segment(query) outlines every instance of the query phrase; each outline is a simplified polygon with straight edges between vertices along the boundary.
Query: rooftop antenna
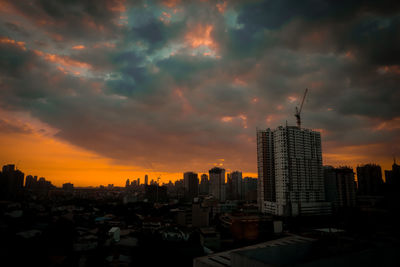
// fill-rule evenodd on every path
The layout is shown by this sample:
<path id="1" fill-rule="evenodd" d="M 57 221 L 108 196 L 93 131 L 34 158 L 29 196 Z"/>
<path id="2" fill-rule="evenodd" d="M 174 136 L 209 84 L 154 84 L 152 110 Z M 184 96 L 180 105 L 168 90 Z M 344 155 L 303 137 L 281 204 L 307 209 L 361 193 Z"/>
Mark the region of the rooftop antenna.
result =
<path id="1" fill-rule="evenodd" d="M 297 126 L 300 130 L 301 128 L 301 113 L 305 98 L 307 94 L 308 90 L 308 88 L 306 88 L 301 102 L 300 108 L 299 109 L 296 105 L 295 111 L 296 109 L 295 115 L 297 122 Z"/>

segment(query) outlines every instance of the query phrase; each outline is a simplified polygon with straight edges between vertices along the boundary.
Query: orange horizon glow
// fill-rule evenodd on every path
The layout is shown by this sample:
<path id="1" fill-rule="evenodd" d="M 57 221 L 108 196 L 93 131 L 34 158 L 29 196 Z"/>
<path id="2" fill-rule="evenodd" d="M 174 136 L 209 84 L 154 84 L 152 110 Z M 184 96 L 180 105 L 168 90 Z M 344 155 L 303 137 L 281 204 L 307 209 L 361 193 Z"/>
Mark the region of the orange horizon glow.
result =
<path id="1" fill-rule="evenodd" d="M 196 171 L 189 168 L 180 172 L 167 172 L 155 171 L 138 167 L 121 164 L 116 163 L 110 159 L 60 140 L 50 135 L 36 132 L 29 133 L 14 133 L 12 134 L 0 133 L 0 145 L 3 149 L 0 152 L 0 162 L 2 166 L 8 164 L 15 164 L 25 175 L 32 175 L 40 177 L 44 177 L 55 185 L 59 187 L 64 183 L 71 182 L 77 187 L 83 187 L 113 184 L 116 186 L 125 186 L 126 179 L 135 180 L 139 178 L 143 185 L 145 175 L 149 175 L 149 182 L 160 177 L 160 184 L 178 180 L 183 178 L 183 173 L 187 171 Z M 324 165 L 342 166 L 346 165 L 352 167 L 355 172 L 357 165 L 372 163 L 377 163 L 382 167 L 382 171 L 391 169 L 392 159 L 388 158 L 382 161 L 371 157 L 369 158 L 364 154 L 352 154 L 353 148 L 343 149 L 343 153 L 332 153 L 328 152 L 323 154 Z M 252 177 L 257 178 L 257 173 L 244 171 L 242 177 Z M 226 169 L 226 173 L 234 171 L 224 166 L 225 162 L 215 165 Z M 210 166 L 202 171 L 197 171 L 200 179 L 202 173 L 208 174 L 208 169 L 213 168 Z"/>

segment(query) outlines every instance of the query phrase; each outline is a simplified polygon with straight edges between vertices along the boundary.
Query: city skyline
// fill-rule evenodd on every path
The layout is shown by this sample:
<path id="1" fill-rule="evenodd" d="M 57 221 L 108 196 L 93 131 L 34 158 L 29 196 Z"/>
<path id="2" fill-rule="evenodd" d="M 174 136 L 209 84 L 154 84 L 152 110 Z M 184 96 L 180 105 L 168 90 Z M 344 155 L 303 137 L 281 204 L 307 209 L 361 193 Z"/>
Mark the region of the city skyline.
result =
<path id="1" fill-rule="evenodd" d="M 0 18 L 0 165 L 14 163 L 27 174 L 46 177 L 58 186 L 67 181 L 79 186 L 106 184 L 124 185 L 126 178 L 142 178 L 148 173 L 150 180 L 161 176 L 161 182 L 180 179 L 184 171 L 203 173 L 215 166 L 231 171 L 240 170 L 244 176 L 257 177 L 256 140 L 255 130 L 295 124 L 295 107 L 299 105 L 305 88 L 310 88 L 302 111 L 303 127 L 321 132 L 323 165 L 349 165 L 354 169 L 360 164 L 377 163 L 385 170 L 389 170 L 394 156 L 400 157 L 400 122 L 398 85 L 400 81 L 398 5 L 386 2 L 344 3 L 326 2 L 250 1 L 114 1 L 75 3 L 71 2 L 35 1 L 31 4 L 0 1 Z"/>

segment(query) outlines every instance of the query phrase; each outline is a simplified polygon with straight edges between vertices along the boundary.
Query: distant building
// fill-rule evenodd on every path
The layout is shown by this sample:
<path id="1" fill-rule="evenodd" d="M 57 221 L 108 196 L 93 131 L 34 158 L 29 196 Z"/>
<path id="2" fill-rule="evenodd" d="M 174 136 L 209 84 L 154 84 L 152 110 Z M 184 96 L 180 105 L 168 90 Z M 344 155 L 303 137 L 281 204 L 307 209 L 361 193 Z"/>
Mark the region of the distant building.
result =
<path id="1" fill-rule="evenodd" d="M 353 169 L 349 167 L 343 167 L 335 168 L 331 166 L 324 166 L 324 172 L 325 192 L 326 200 L 332 203 L 336 208 L 343 207 L 354 207 L 356 204 L 356 192 L 354 174 Z"/>
<path id="2" fill-rule="evenodd" d="M 29 189 L 33 189 L 33 188 L 37 181 L 37 176 L 27 175 L 25 179 L 25 188 Z"/>
<path id="3" fill-rule="evenodd" d="M 256 178 L 248 177 L 244 177 L 242 183 L 242 199 L 249 202 L 256 202 L 257 200 L 257 195 L 258 179 Z"/>
<path id="4" fill-rule="evenodd" d="M 400 187 L 400 165 L 398 165 L 397 166 L 396 161 L 395 158 L 392 166 L 392 170 L 385 170 L 385 176 L 386 184 L 391 187 L 396 187 L 396 188 Z"/>
<path id="5" fill-rule="evenodd" d="M 74 184 L 70 183 L 64 183 L 62 186 L 63 190 L 72 191 L 74 188 Z"/>
<path id="6" fill-rule="evenodd" d="M 167 187 L 165 186 L 158 186 L 157 184 L 153 184 L 153 185 L 146 186 L 145 191 L 145 197 L 151 202 L 163 202 L 167 201 Z"/>
<path id="7" fill-rule="evenodd" d="M 222 202 L 226 200 L 225 176 L 225 169 L 215 167 L 210 170 L 209 169 L 210 185 L 210 195 L 211 195 L 216 199 Z"/>
<path id="8" fill-rule="evenodd" d="M 0 175 L 0 195 L 6 197 L 6 198 L 10 197 L 14 197 L 22 190 L 24 183 L 24 173 L 14 167 L 16 166 L 12 164 L 10 164 L 8 165 L 3 166 L 2 171 Z"/>
<path id="9" fill-rule="evenodd" d="M 320 133 L 312 130 L 290 126 L 280 126 L 274 130 L 269 129 L 265 130 L 257 130 L 257 157 L 259 182 L 258 187 L 258 203 L 261 212 L 282 216 L 287 216 L 329 214 L 331 211 L 330 203 L 325 203 L 324 185 L 322 163 L 321 140 Z"/>
<path id="10" fill-rule="evenodd" d="M 145 178 L 145 185 L 148 185 L 148 175 L 146 173 Z"/>
<path id="11" fill-rule="evenodd" d="M 205 227 L 209 226 L 210 208 L 208 207 L 204 207 L 199 203 L 193 203 L 192 206 L 192 226 L 195 227 Z"/>
<path id="12" fill-rule="evenodd" d="M 381 195 L 382 193 L 383 180 L 382 179 L 382 171 L 380 166 L 375 164 L 365 164 L 367 165 L 358 166 L 357 171 L 358 189 L 357 194 L 361 196 L 364 195 Z"/>
<path id="13" fill-rule="evenodd" d="M 228 188 L 227 189 L 228 192 L 227 197 L 232 200 L 240 200 L 242 197 L 242 172 L 236 171 L 229 173 L 227 175 Z"/>
<path id="14" fill-rule="evenodd" d="M 198 196 L 199 186 L 198 174 L 193 172 L 185 172 L 183 176 L 184 181 L 185 197 L 188 200 L 192 201 L 194 197 L 196 197 Z"/>
<path id="15" fill-rule="evenodd" d="M 202 174 L 201 177 L 201 179 L 199 187 L 199 194 L 204 195 L 208 195 L 209 193 L 209 182 L 207 174 Z"/>
<path id="16" fill-rule="evenodd" d="M 128 188 L 130 185 L 130 180 L 128 179 L 127 178 L 125 187 Z"/>

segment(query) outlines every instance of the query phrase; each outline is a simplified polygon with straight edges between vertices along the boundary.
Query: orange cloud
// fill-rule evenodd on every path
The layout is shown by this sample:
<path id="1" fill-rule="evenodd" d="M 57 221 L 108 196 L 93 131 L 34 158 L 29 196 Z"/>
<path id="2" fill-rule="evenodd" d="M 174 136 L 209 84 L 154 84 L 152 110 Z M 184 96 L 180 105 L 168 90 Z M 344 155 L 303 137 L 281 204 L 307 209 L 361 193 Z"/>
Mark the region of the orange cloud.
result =
<path id="1" fill-rule="evenodd" d="M 116 12 L 124 12 L 126 11 L 126 7 L 125 4 L 126 0 L 117 0 L 113 2 L 110 2 L 112 1 L 107 2 L 109 6 L 108 7 L 109 10 Z"/>
<path id="2" fill-rule="evenodd" d="M 400 65 L 395 65 L 387 66 L 388 65 L 384 66 L 378 68 L 378 72 L 382 74 L 395 74 L 400 75 Z"/>
<path id="3" fill-rule="evenodd" d="M 75 50 L 82 50 L 86 48 L 84 45 L 75 45 L 77 46 L 73 46 L 72 49 Z"/>
<path id="4" fill-rule="evenodd" d="M 189 113 L 193 111 L 193 109 L 189 102 L 184 95 L 182 90 L 178 88 L 174 90 L 174 92 L 175 94 L 182 103 L 182 106 L 184 114 L 185 114 Z"/>
<path id="5" fill-rule="evenodd" d="M 222 3 L 217 3 L 216 6 L 219 12 L 223 14 L 225 11 L 227 7 L 227 2 L 225 1 Z"/>
<path id="6" fill-rule="evenodd" d="M 169 7 L 167 8 L 172 8 L 178 5 L 181 1 L 179 0 L 163 0 L 162 3 L 163 5 Z"/>
<path id="7" fill-rule="evenodd" d="M 185 39 L 188 44 L 193 48 L 196 48 L 200 46 L 207 46 L 211 48 L 215 48 L 216 47 L 216 43 L 215 42 L 212 38 L 211 33 L 213 29 L 213 25 L 204 25 L 198 24 L 190 31 L 186 34 Z"/>
<path id="8" fill-rule="evenodd" d="M 400 117 L 396 117 L 389 121 L 385 121 L 380 123 L 375 127 L 374 126 L 374 130 L 383 131 L 391 131 L 395 130 L 400 129 Z"/>
<path id="9" fill-rule="evenodd" d="M 25 43 L 25 42 L 20 41 L 16 41 L 8 38 L 6 37 L 0 37 L 0 43 L 9 44 L 11 44 L 23 50 L 26 50 Z"/>
<path id="10" fill-rule="evenodd" d="M 92 68 L 92 66 L 86 62 L 82 62 L 72 59 L 67 56 L 62 56 L 55 54 L 46 53 L 41 51 L 35 50 L 32 51 L 37 55 L 41 57 L 45 60 L 49 62 L 54 63 L 59 65 L 58 68 L 61 72 L 65 73 L 69 72 L 74 74 L 76 75 L 80 75 L 82 70 L 86 71 Z"/>
<path id="11" fill-rule="evenodd" d="M 221 121 L 225 122 L 229 122 L 233 120 L 233 117 L 229 116 L 225 116 L 221 118 Z"/>

